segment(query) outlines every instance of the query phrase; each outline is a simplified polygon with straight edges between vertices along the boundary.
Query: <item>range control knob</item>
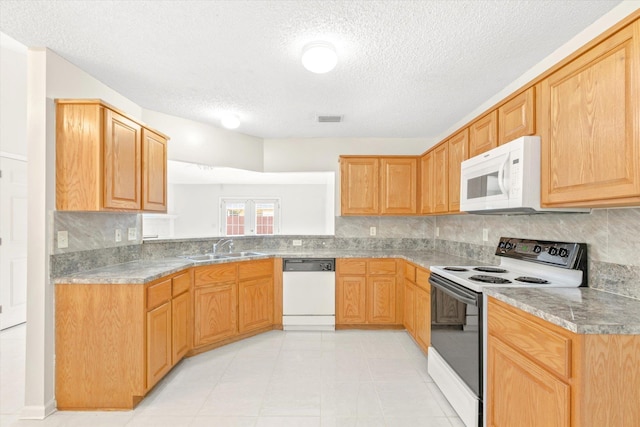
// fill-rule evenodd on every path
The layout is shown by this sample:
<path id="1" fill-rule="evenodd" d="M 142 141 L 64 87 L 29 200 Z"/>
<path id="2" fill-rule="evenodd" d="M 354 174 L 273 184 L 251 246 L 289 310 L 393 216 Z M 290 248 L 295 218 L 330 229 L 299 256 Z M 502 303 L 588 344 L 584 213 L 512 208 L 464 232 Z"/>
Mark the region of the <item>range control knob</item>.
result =
<path id="1" fill-rule="evenodd" d="M 549 248 L 549 254 L 553 256 L 557 255 L 558 253 L 558 249 L 554 247 L 550 247 L 552 248 Z"/>
<path id="2" fill-rule="evenodd" d="M 562 249 L 559 249 L 559 256 L 564 258 L 568 256 L 568 250 L 564 248 L 560 248 Z"/>
<path id="3" fill-rule="evenodd" d="M 538 245 L 535 245 L 533 249 L 533 252 L 537 254 L 541 253 L 542 251 L 542 247 Z"/>

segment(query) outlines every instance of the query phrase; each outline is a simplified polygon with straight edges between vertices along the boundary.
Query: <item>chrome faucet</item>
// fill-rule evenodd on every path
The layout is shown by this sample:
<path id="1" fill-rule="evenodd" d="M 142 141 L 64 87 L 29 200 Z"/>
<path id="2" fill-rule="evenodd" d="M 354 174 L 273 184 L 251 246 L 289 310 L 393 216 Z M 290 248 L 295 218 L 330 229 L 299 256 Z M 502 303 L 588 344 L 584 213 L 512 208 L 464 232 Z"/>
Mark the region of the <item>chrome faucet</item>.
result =
<path id="1" fill-rule="evenodd" d="M 232 239 L 220 239 L 219 241 L 213 244 L 213 255 L 217 254 L 217 253 L 220 248 L 221 250 L 224 245 L 228 245 L 229 253 L 231 253 L 233 249 L 233 243 Z"/>

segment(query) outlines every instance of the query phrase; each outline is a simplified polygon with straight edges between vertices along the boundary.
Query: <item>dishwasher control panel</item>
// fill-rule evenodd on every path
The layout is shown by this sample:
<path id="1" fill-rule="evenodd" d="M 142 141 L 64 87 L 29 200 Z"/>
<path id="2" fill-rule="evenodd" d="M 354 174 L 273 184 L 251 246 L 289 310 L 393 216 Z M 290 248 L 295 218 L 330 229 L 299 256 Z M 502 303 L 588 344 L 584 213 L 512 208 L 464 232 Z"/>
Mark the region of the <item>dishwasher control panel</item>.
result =
<path id="1" fill-rule="evenodd" d="M 285 258 L 283 261 L 283 272 L 311 272 L 315 271 L 324 272 L 331 272 L 335 271 L 335 259 L 331 258 Z"/>

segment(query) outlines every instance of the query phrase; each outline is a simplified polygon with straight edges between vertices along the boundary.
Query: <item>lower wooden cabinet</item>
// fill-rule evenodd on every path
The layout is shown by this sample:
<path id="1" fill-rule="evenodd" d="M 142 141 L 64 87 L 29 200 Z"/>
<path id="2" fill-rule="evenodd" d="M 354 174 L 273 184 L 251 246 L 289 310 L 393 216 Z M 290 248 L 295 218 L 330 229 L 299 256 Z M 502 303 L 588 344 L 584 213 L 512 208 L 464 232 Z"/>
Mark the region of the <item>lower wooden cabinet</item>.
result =
<path id="1" fill-rule="evenodd" d="M 172 358 L 172 302 L 169 301 L 147 313 L 147 386 L 152 387 L 170 370 L 173 365 Z"/>
<path id="2" fill-rule="evenodd" d="M 67 410 L 132 409 L 148 392 L 180 359 L 190 349 L 192 321 L 190 316 L 192 273 L 189 269 L 145 284 L 57 284 L 55 288 L 56 298 L 55 316 L 56 344 L 56 397 L 58 408 Z"/>
<path id="3" fill-rule="evenodd" d="M 404 287 L 404 325 L 408 332 L 414 339 L 423 352 L 427 353 L 430 343 L 431 321 L 431 290 L 428 282 L 429 272 L 408 262 L 405 262 Z"/>
<path id="4" fill-rule="evenodd" d="M 402 287 L 398 285 L 398 274 L 397 261 L 393 259 L 337 259 L 336 264 L 336 325 L 401 325 L 403 321 L 402 313 L 403 293 Z"/>
<path id="5" fill-rule="evenodd" d="M 195 320 L 194 335 L 194 347 L 197 348 L 207 344 L 213 343 L 236 335 L 238 330 L 237 325 L 237 284 L 233 282 L 223 282 L 198 286 L 195 290 L 195 307 L 194 316 Z"/>
<path id="6" fill-rule="evenodd" d="M 600 426 L 637 427 L 640 416 L 640 389 L 637 385 L 640 372 L 640 335 L 589 335 L 573 333 L 490 297 L 488 306 L 487 375 L 487 427 L 529 426 L 536 427 L 593 427 Z"/>
<path id="7" fill-rule="evenodd" d="M 272 327 L 274 317 L 274 259 L 244 261 L 204 266 L 195 268 L 194 315 L 194 349 L 200 351 L 220 345 L 221 342 Z"/>

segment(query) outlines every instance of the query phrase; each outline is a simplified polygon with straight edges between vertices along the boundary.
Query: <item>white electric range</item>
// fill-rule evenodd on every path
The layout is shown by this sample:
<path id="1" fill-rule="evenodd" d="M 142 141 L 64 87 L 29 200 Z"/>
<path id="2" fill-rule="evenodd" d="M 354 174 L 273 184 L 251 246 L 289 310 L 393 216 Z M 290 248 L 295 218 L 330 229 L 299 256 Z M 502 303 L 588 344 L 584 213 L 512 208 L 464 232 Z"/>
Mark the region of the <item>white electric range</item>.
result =
<path id="1" fill-rule="evenodd" d="M 432 286 L 432 298 L 446 298 L 464 312 L 458 323 L 444 325 L 432 316 L 431 333 L 431 345 L 429 349 L 428 370 L 431 376 L 467 427 L 476 427 L 484 425 L 483 414 L 483 397 L 485 393 L 486 361 L 486 298 L 482 293 L 485 287 L 571 287 L 587 286 L 587 244 L 501 237 L 494 255 L 501 257 L 498 266 L 432 266 L 429 282 Z M 444 296 L 438 297 L 439 292 Z"/>

